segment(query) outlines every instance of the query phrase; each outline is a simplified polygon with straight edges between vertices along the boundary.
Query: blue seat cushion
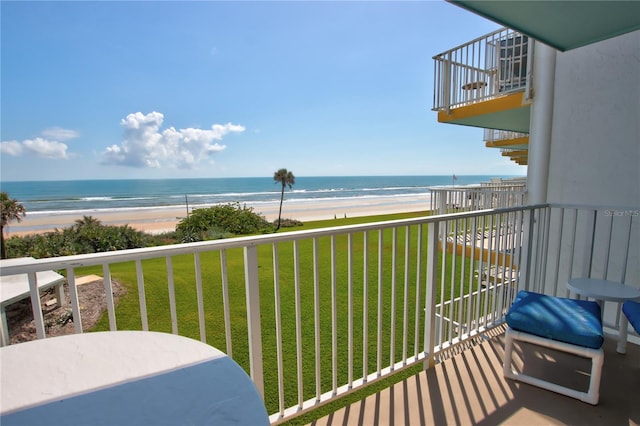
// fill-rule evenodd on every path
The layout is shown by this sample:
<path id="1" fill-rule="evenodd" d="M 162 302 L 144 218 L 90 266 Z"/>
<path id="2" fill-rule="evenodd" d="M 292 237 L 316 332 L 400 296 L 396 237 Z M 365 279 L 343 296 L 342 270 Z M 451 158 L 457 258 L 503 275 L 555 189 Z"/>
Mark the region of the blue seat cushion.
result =
<path id="1" fill-rule="evenodd" d="M 602 346 L 604 339 L 601 318 L 600 306 L 595 302 L 550 296 L 534 292 L 520 291 L 506 316 L 506 322 L 512 329 L 583 347 L 598 349 Z"/>
<path id="2" fill-rule="evenodd" d="M 635 330 L 636 332 L 640 333 L 640 302 L 632 301 L 627 301 L 623 303 L 622 309 L 624 313 Z"/>

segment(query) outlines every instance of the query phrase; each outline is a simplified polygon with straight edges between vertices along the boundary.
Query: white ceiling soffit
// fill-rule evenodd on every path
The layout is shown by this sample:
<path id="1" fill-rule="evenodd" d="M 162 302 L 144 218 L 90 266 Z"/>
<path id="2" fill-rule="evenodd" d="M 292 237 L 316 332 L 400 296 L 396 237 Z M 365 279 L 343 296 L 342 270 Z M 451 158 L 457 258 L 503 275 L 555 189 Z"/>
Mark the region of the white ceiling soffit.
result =
<path id="1" fill-rule="evenodd" d="M 561 51 L 565 51 L 600 41 L 640 29 L 640 1 L 613 1 L 609 0 L 591 1 L 556 0 L 500 0 L 446 0 L 451 3 L 505 26 L 514 29 Z"/>

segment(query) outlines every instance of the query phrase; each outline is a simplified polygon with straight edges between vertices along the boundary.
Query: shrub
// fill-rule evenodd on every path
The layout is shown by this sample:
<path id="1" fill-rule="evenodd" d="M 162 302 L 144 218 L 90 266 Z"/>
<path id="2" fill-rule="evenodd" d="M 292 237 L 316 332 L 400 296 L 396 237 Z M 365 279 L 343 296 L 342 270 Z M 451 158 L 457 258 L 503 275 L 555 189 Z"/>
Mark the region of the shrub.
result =
<path id="1" fill-rule="evenodd" d="M 251 234 L 272 232 L 273 229 L 271 225 L 265 218 L 254 212 L 252 208 L 240 207 L 239 203 L 230 203 L 213 206 L 208 208 L 201 208 L 193 210 L 189 216 L 181 220 L 176 227 L 176 232 L 182 241 L 197 241 L 207 239 L 212 239 L 225 238 L 236 235 L 247 235 Z"/>
<path id="2" fill-rule="evenodd" d="M 298 220 L 286 218 L 282 218 L 280 222 L 280 224 L 281 228 L 292 227 L 303 226 L 303 222 L 302 222 Z M 277 226 L 277 219 L 273 222 L 274 226 Z"/>
<path id="3" fill-rule="evenodd" d="M 37 258 L 41 258 L 72 255 L 138 248 L 157 245 L 157 238 L 140 231 L 135 230 L 127 225 L 121 226 L 106 226 L 91 217 L 85 216 L 82 220 L 76 221 L 76 224 L 70 227 L 42 234 L 20 237 L 14 236 L 7 240 L 7 248 L 11 257 L 31 256 Z"/>

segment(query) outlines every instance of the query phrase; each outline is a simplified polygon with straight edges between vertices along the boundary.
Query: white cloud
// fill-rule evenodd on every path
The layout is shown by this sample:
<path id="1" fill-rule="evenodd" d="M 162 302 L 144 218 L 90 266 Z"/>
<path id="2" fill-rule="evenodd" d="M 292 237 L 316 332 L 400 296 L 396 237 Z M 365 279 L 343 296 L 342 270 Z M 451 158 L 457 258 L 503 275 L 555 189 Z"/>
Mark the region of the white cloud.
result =
<path id="1" fill-rule="evenodd" d="M 42 137 L 38 137 L 21 141 L 14 140 L 10 141 L 4 141 L 0 143 L 0 153 L 14 156 L 33 155 L 38 157 L 52 159 L 69 159 L 68 146 L 60 141 L 68 140 L 79 137 L 79 133 L 74 130 L 57 127 L 52 127 L 41 132 Z"/>
<path id="2" fill-rule="evenodd" d="M 63 141 L 76 138 L 80 136 L 79 132 L 70 129 L 66 129 L 58 127 L 54 127 L 43 130 L 40 134 L 47 139 L 50 139 L 59 141 Z"/>
<path id="3" fill-rule="evenodd" d="M 69 154 L 67 152 L 68 146 L 63 143 L 38 137 L 30 140 L 25 140 L 21 142 L 13 140 L 14 141 L 4 141 L 0 143 L 0 153 L 15 156 L 20 156 L 24 154 L 30 154 L 38 157 L 52 159 L 65 159 L 69 158 Z"/>
<path id="4" fill-rule="evenodd" d="M 245 130 L 244 126 L 229 123 L 212 125 L 210 129 L 201 129 L 195 128 L 177 129 L 170 127 L 161 132 L 160 129 L 164 121 L 163 113 L 154 112 L 144 115 L 140 111 L 129 115 L 120 121 L 124 129 L 124 136 L 121 144 L 108 147 L 103 153 L 103 163 L 143 168 L 147 167 L 156 168 L 162 167 L 192 169 L 197 167 L 201 163 L 210 159 L 210 155 L 224 150 L 226 146 L 213 141 L 219 141 L 229 133 L 239 133 Z"/>
<path id="5" fill-rule="evenodd" d="M 32 140 L 26 140 L 22 143 L 25 150 L 39 157 L 53 159 L 64 159 L 68 158 L 67 149 L 67 145 L 57 141 L 53 141 L 41 138 L 36 138 Z"/>
<path id="6" fill-rule="evenodd" d="M 13 156 L 21 156 L 23 149 L 21 143 L 15 140 L 10 141 L 4 141 L 0 142 L 0 153 Z"/>

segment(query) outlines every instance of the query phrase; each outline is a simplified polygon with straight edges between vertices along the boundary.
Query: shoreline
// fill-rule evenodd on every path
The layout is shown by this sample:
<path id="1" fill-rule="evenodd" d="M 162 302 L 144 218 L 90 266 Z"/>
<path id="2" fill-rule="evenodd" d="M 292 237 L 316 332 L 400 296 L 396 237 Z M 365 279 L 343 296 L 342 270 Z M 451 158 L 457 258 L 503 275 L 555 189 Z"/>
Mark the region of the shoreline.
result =
<path id="1" fill-rule="evenodd" d="M 28 214 L 19 222 L 13 222 L 5 227 L 5 237 L 40 234 L 70 227 L 85 216 L 90 216 L 99 220 L 103 225 L 118 226 L 129 225 L 132 229 L 154 234 L 174 231 L 177 224 L 186 214 L 185 206 L 125 210 L 94 210 L 67 212 L 58 212 L 47 214 Z M 430 210 L 430 196 L 401 195 L 392 197 L 376 197 L 357 199 L 305 200 L 284 200 L 282 211 L 282 218 L 293 219 L 304 222 L 347 217 L 358 217 L 383 214 L 425 211 Z M 269 221 L 276 220 L 278 216 L 279 202 L 257 204 L 243 203 L 239 205 L 253 208 L 254 212 L 263 216 Z M 190 210 L 209 207 L 211 205 L 191 205 Z"/>

